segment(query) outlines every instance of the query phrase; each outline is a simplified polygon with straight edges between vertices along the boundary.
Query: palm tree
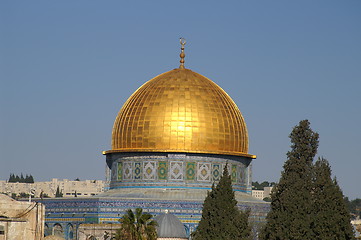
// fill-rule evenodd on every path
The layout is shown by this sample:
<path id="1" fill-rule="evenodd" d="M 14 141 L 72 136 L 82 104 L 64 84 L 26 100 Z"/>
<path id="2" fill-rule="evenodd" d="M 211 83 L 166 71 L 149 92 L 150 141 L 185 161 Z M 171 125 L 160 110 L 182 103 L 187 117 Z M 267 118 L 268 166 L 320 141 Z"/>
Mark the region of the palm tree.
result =
<path id="1" fill-rule="evenodd" d="M 143 213 L 143 210 L 140 208 L 136 208 L 134 212 L 130 209 L 125 212 L 127 213 L 123 215 L 122 219 L 119 220 L 122 224 L 120 229 L 118 229 L 114 239 L 118 240 L 156 240 L 157 236 L 156 230 L 157 222 L 152 219 L 152 215 L 148 213 Z"/>

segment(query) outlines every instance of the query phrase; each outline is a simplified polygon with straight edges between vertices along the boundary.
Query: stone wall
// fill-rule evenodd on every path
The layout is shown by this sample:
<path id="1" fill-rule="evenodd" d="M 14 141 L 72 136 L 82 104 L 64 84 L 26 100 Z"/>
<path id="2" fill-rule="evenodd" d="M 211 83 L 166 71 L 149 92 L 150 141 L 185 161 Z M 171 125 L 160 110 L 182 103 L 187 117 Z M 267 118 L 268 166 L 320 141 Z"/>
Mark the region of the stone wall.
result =
<path id="1" fill-rule="evenodd" d="M 0 230 L 2 229 L 4 231 L 0 231 L 0 239 L 13 240 L 26 239 L 30 239 L 39 240 L 43 239 L 44 233 L 44 224 L 45 208 L 43 204 L 35 202 L 22 202 L 16 201 L 7 196 L 3 194 L 0 194 Z"/>
<path id="2" fill-rule="evenodd" d="M 10 197 L 12 193 L 18 194 L 25 193 L 29 194 L 33 189 L 35 197 L 40 197 L 41 192 L 46 194 L 50 197 L 54 197 L 58 187 L 61 192 L 63 193 L 63 197 L 75 197 L 75 192 L 79 196 L 90 196 L 95 195 L 104 191 L 105 186 L 105 182 L 101 180 L 91 180 L 77 181 L 73 181 L 66 179 L 60 180 L 55 178 L 50 181 L 39 182 L 31 183 L 10 183 L 6 181 L 0 181 L 0 193 L 7 193 Z"/>

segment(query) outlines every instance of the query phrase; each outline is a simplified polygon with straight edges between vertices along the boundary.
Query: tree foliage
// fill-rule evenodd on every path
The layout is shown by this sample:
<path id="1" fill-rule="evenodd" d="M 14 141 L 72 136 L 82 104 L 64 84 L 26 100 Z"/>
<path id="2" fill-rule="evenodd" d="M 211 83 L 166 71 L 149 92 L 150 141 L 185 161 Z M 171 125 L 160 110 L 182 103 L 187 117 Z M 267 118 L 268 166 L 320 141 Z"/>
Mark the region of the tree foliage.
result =
<path id="1" fill-rule="evenodd" d="M 26 174 L 25 178 L 21 172 L 20 178 L 19 176 L 12 173 L 11 172 L 8 182 L 17 183 L 15 182 L 24 183 L 34 183 L 34 179 L 32 175 L 28 175 Z"/>
<path id="2" fill-rule="evenodd" d="M 29 193 L 21 192 L 20 194 L 19 192 L 19 197 L 22 198 L 27 198 L 31 195 Z"/>
<path id="3" fill-rule="evenodd" d="M 50 196 L 46 193 L 41 192 L 40 197 L 41 198 L 50 198 Z"/>
<path id="4" fill-rule="evenodd" d="M 59 187 L 58 185 L 56 192 L 55 197 L 63 197 L 63 195 L 62 190 L 61 192 Z"/>
<path id="5" fill-rule="evenodd" d="M 347 205 L 349 210 L 351 214 L 353 219 L 356 219 L 357 217 L 361 218 L 361 200 L 360 198 L 356 198 L 356 199 L 350 201 L 347 196 L 344 198 L 346 205 Z"/>
<path id="6" fill-rule="evenodd" d="M 258 181 L 254 182 L 252 182 L 252 189 L 255 190 L 264 190 L 265 187 L 271 187 L 275 185 L 276 184 L 275 182 L 271 182 L 265 181 L 261 183 L 258 183 Z"/>
<path id="7" fill-rule="evenodd" d="M 303 120 L 293 130 L 290 135 L 291 143 L 291 150 L 287 154 L 288 158 L 284 165 L 284 169 L 279 182 L 273 189 L 271 196 L 272 200 L 271 205 L 271 209 L 267 217 L 267 223 L 262 234 L 262 239 L 288 239 L 301 240 L 312 239 L 312 235 L 310 231 L 311 221 L 311 188 L 312 178 L 311 171 L 313 158 L 317 152 L 319 135 L 311 130 L 309 120 Z"/>
<path id="8" fill-rule="evenodd" d="M 134 213 L 130 208 L 123 216 L 122 219 L 118 220 L 122 223 L 120 230 L 119 228 L 114 238 L 117 240 L 153 240 L 157 239 L 157 234 L 156 230 L 157 222 L 152 219 L 152 215 L 148 213 L 143 213 L 143 210 L 140 208 L 136 208 Z"/>
<path id="9" fill-rule="evenodd" d="M 237 204 L 231 182 L 231 176 L 229 175 L 227 165 L 217 186 L 212 185 L 212 190 L 208 193 L 203 206 L 202 217 L 196 230 L 192 235 L 192 239 L 196 240 L 233 239 L 249 239 L 251 229 L 248 224 L 248 220 L 249 212 L 243 212 L 238 209 Z"/>
<path id="10" fill-rule="evenodd" d="M 312 195 L 313 199 L 312 212 L 313 219 L 311 227 L 315 240 L 332 239 L 353 239 L 353 229 L 350 223 L 350 214 L 344 201 L 342 192 L 336 180 L 331 178 L 331 169 L 327 160 L 323 158 L 319 158 L 314 165 L 313 178 L 313 188 Z"/>
<path id="11" fill-rule="evenodd" d="M 261 234 L 261 239 L 270 240 L 290 239 L 294 240 L 333 239 L 352 239 L 352 231 L 350 223 L 350 217 L 343 199 L 342 193 L 336 181 L 331 179 L 331 171 L 328 162 L 324 159 L 320 159 L 313 165 L 313 160 L 317 152 L 319 135 L 311 130 L 309 120 L 302 120 L 298 126 L 294 127 L 290 135 L 291 143 L 291 149 L 287 154 L 287 160 L 284 165 L 284 169 L 279 182 L 274 188 L 271 194 L 271 209 L 267 217 L 267 223 Z"/>

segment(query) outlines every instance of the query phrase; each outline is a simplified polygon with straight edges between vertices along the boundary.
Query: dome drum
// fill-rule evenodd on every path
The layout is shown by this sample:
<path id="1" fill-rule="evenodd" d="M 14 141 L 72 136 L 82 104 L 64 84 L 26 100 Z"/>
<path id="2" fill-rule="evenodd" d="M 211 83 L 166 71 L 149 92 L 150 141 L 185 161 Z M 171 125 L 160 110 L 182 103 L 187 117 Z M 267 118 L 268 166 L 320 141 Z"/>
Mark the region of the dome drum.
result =
<path id="1" fill-rule="evenodd" d="M 242 192 L 250 193 L 251 189 L 251 159 L 239 156 L 206 154 L 182 153 L 113 153 L 107 155 L 107 163 L 110 170 L 110 189 L 125 188 L 172 188 L 195 189 L 210 189 L 213 183 L 219 181 L 224 169 L 225 165 L 228 164 L 228 169 L 231 175 L 234 190 Z"/>

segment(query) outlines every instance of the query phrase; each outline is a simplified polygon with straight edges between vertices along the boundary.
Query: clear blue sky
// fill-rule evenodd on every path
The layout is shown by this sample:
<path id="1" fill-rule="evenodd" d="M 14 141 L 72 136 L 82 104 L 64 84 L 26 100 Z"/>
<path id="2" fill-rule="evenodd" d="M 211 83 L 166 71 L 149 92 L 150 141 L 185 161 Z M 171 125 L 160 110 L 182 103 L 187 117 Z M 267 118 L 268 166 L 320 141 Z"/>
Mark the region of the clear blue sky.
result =
<path id="1" fill-rule="evenodd" d="M 361 1 L 325 1 L 195 1 L 0 1 L 0 179 L 7 179 L 10 173 L 32 174 L 37 181 L 57 178 L 104 179 L 105 158 L 100 152 L 110 149 L 111 132 L 114 119 L 125 100 L 144 82 L 161 73 L 178 67 L 180 47 L 178 40 L 181 36 L 187 39 L 185 66 L 210 78 L 227 91 L 239 107 L 247 123 L 250 139 L 250 153 L 258 156 L 253 165 L 254 180 L 278 181 L 290 144 L 288 136 L 294 126 L 302 119 L 310 119 L 312 129 L 320 133 L 320 145 L 318 155 L 328 159 L 345 195 L 353 199 L 361 196 L 360 176 L 361 160 Z"/>

